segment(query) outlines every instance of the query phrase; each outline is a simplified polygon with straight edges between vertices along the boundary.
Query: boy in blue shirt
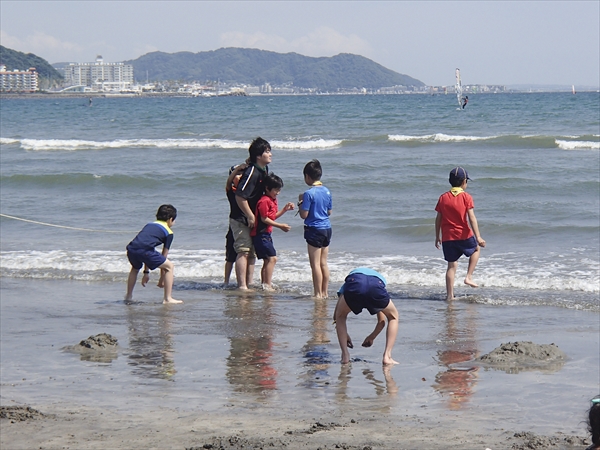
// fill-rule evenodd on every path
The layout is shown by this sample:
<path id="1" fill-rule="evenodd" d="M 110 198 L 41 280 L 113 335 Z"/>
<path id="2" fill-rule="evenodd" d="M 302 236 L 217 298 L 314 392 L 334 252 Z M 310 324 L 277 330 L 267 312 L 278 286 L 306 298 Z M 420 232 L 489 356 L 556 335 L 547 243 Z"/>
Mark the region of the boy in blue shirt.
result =
<path id="1" fill-rule="evenodd" d="M 342 354 L 341 364 L 346 364 L 350 362 L 349 348 L 353 348 L 353 343 L 347 331 L 347 316 L 351 312 L 357 315 L 365 308 L 373 315 L 377 314 L 377 324 L 374 330 L 362 343 L 362 347 L 371 347 L 375 339 L 385 326 L 385 321 L 387 317 L 388 323 L 386 335 L 386 343 L 382 361 L 383 365 L 389 365 L 398 364 L 393 359 L 391 354 L 397 334 L 399 321 L 398 312 L 386 289 L 386 281 L 383 275 L 372 269 L 360 267 L 351 271 L 345 279 L 344 283 L 338 292 L 338 301 L 334 311 L 333 318 Z"/>
<path id="2" fill-rule="evenodd" d="M 173 303 L 183 303 L 182 301 L 173 299 L 171 295 L 174 278 L 173 271 L 174 267 L 172 262 L 167 257 L 173 238 L 172 228 L 178 213 L 174 206 L 166 204 L 160 206 L 156 215 L 157 221 L 147 224 L 127 246 L 127 256 L 132 267 L 128 277 L 125 301 L 131 301 L 139 270 L 144 266 L 143 277 L 141 282 L 144 287 L 149 280 L 149 273 L 156 268 L 161 268 L 161 274 L 158 283 L 158 287 L 164 287 L 164 304 Z M 154 248 L 163 243 L 162 253 L 157 252 Z"/>
<path id="3" fill-rule="evenodd" d="M 307 243 L 309 259 L 311 268 L 315 298 L 327 298 L 328 294 L 329 272 L 327 261 L 328 253 L 328 247 L 331 241 L 332 231 L 329 217 L 332 209 L 332 199 L 330 191 L 321 182 L 322 171 L 321 164 L 316 158 L 305 165 L 303 172 L 305 182 L 310 188 L 299 196 L 298 204 L 300 217 L 304 220 L 304 237 Z"/>

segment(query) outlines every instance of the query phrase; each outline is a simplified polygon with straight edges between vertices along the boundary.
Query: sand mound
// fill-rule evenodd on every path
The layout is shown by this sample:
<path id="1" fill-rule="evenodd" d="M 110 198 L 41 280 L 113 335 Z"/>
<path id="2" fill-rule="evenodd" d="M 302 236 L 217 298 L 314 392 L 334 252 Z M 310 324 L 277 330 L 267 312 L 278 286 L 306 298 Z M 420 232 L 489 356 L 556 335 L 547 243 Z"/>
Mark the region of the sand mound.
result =
<path id="1" fill-rule="evenodd" d="M 72 346 L 67 346 L 63 348 L 64 351 L 76 353 L 80 354 L 82 360 L 98 362 L 110 362 L 118 357 L 118 340 L 110 334 L 105 333 L 101 333 L 94 336 L 91 336 L 79 342 L 79 344 Z"/>
<path id="2" fill-rule="evenodd" d="M 0 406 L 0 419 L 7 419 L 13 422 L 17 422 L 41 418 L 46 416 L 40 412 L 28 406 Z"/>
<path id="3" fill-rule="evenodd" d="M 522 370 L 542 370 L 555 371 L 560 369 L 564 363 L 566 356 L 555 344 L 538 344 L 528 341 L 522 341 L 520 342 L 506 343 L 487 354 L 483 355 L 475 360 L 490 366 L 504 370 L 510 373 L 517 373 Z"/>

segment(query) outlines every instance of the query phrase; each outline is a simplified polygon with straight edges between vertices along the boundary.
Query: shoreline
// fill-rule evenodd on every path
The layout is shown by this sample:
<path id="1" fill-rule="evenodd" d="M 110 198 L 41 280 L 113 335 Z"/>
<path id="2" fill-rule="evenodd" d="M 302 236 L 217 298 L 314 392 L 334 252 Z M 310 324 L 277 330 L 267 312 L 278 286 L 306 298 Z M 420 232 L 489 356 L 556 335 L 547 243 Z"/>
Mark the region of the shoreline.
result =
<path id="1" fill-rule="evenodd" d="M 1 406 L 30 406 L 45 416 L 24 421 L 1 419 L 0 447 L 13 449 L 52 448 L 104 449 L 169 448 L 183 449 L 218 448 L 226 442 L 226 448 L 343 449 L 534 449 L 552 448 L 570 450 L 585 446 L 585 412 L 597 390 L 598 366 L 598 313 L 545 306 L 495 306 L 471 303 L 466 299 L 454 302 L 404 298 L 397 301 L 401 325 L 392 355 L 401 363 L 387 369 L 380 365 L 385 338 L 380 336 L 371 349 L 352 348 L 350 365 L 340 365 L 340 352 L 330 318 L 335 301 L 280 293 L 242 295 L 234 291 L 188 287 L 175 292 L 185 304 L 162 306 L 160 289 L 137 286 L 132 304 L 122 302 L 124 283 L 2 278 L 1 326 L 2 330 L 2 375 Z M 503 343 L 515 340 L 557 345 L 568 357 L 563 363 L 545 370 L 523 366 L 504 371 L 475 364 L 473 360 Z M 102 331 L 118 338 L 118 355 L 97 359 L 64 351 L 65 347 Z M 348 330 L 356 342 L 373 330 L 373 318 L 365 313 L 349 318 Z M 549 407 L 548 399 L 561 408 Z"/>

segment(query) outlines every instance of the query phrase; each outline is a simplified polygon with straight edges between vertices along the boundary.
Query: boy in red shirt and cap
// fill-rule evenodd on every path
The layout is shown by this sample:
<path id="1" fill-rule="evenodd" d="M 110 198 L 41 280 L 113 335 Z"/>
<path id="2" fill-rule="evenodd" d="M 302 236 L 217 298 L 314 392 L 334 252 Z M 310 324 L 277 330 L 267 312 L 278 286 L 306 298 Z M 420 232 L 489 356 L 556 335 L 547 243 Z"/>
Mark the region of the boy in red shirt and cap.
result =
<path id="1" fill-rule="evenodd" d="M 435 223 L 436 237 L 435 244 L 438 249 L 442 246 L 444 254 L 444 258 L 448 263 L 446 274 L 446 280 L 447 300 L 454 300 L 453 288 L 456 270 L 458 265 L 457 261 L 463 254 L 469 258 L 467 273 L 464 283 L 474 288 L 479 286 L 471 279 L 478 261 L 480 253 L 480 247 L 485 247 L 485 242 L 479 232 L 477 220 L 474 213 L 474 204 L 471 195 L 465 191 L 469 178 L 466 170 L 461 167 L 456 167 L 450 172 L 449 181 L 452 187 L 449 191 L 441 195 L 435 208 L 437 215 Z"/>

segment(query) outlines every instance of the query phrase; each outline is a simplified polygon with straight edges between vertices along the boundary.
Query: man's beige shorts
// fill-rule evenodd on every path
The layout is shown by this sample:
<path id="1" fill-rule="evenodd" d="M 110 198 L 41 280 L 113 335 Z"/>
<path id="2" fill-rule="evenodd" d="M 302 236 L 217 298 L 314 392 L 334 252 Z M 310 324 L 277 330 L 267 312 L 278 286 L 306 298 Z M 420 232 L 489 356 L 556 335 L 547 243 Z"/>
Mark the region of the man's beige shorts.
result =
<path id="1" fill-rule="evenodd" d="M 248 253 L 253 256 L 254 251 L 250 234 L 250 228 L 244 224 L 236 220 L 230 218 L 230 227 L 232 231 L 234 239 L 234 248 L 237 253 Z"/>

